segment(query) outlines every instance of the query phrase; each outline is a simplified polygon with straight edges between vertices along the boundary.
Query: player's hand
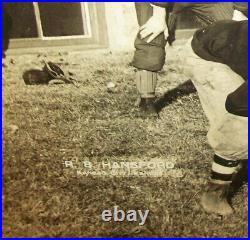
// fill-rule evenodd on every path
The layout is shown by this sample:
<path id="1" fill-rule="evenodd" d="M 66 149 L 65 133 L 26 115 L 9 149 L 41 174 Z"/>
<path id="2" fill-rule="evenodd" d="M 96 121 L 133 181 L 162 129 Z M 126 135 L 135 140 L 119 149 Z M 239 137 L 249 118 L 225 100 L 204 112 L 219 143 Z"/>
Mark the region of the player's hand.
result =
<path id="1" fill-rule="evenodd" d="M 241 12 L 237 10 L 234 10 L 233 19 L 231 20 L 240 21 L 248 20 L 248 18 Z"/>
<path id="2" fill-rule="evenodd" d="M 147 43 L 149 43 L 157 37 L 157 36 L 165 31 L 166 31 L 167 37 L 168 35 L 166 20 L 166 10 L 167 9 L 156 6 L 152 6 L 153 8 L 153 15 L 144 25 L 140 27 L 140 35 L 142 39 L 147 38 L 148 36 Z"/>
<path id="3" fill-rule="evenodd" d="M 140 27 L 140 35 L 142 39 L 149 37 L 147 40 L 147 43 L 149 43 L 157 37 L 158 35 L 167 30 L 167 23 L 166 25 L 165 17 L 163 20 L 161 17 L 153 16 L 147 21 L 147 23 Z M 167 31 L 167 35 L 168 35 L 168 31 Z"/>

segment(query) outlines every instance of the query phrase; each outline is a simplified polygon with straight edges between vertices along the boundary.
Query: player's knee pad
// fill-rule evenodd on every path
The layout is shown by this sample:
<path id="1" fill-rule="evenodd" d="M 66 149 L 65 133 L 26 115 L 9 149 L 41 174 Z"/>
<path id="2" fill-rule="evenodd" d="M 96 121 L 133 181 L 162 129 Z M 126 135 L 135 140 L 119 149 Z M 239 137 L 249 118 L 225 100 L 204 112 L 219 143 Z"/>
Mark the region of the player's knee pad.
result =
<path id="1" fill-rule="evenodd" d="M 133 66 L 137 68 L 154 72 L 159 71 L 161 70 L 165 62 L 166 51 L 165 53 L 165 51 L 166 41 L 164 37 L 164 34 L 161 34 L 150 43 L 146 43 L 146 39 L 141 39 L 138 35 L 135 41 L 135 51 L 132 63 Z"/>

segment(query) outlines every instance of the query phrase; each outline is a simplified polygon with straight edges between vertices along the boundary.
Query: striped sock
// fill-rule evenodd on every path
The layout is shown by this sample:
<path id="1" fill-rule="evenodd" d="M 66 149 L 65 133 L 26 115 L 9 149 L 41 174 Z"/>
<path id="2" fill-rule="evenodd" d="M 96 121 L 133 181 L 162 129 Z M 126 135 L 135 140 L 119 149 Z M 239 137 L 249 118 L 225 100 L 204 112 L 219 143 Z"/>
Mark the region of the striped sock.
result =
<path id="1" fill-rule="evenodd" d="M 217 155 L 214 155 L 214 161 L 212 165 L 211 179 L 213 180 L 217 180 L 225 182 L 229 182 L 232 181 L 232 177 L 239 163 L 238 161 L 228 160 L 225 159 Z"/>

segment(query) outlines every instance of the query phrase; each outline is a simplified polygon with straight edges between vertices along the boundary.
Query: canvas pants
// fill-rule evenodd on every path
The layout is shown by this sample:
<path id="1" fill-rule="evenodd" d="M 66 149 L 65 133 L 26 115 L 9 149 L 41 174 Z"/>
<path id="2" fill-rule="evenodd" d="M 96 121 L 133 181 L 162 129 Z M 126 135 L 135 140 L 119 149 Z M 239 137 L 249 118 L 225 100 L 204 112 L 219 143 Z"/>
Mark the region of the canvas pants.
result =
<path id="1" fill-rule="evenodd" d="M 191 40 L 189 40 L 187 44 L 182 48 L 178 52 L 184 74 L 191 79 L 196 88 L 204 111 L 209 121 L 209 130 L 207 136 L 208 142 L 213 149 L 216 155 L 228 160 L 239 160 L 248 159 L 248 118 L 234 115 L 227 112 L 225 108 L 225 104 L 228 94 L 235 90 L 244 82 L 243 78 L 234 72 L 226 65 L 202 59 L 194 53 L 191 44 Z"/>

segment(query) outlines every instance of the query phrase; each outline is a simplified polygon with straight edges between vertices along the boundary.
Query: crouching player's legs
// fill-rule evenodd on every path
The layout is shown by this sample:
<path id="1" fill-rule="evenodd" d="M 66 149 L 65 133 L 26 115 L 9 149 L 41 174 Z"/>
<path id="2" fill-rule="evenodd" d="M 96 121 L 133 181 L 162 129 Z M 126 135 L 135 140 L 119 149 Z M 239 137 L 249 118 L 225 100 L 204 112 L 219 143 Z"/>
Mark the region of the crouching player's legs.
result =
<path id="1" fill-rule="evenodd" d="M 229 187 L 232 181 L 233 174 L 234 174 L 239 166 L 239 160 L 248 160 L 248 118 L 240 117 L 227 113 L 221 115 L 222 119 L 212 125 L 208 133 L 208 140 L 210 145 L 215 151 L 214 161 L 212 165 L 211 180 L 209 187 L 207 192 L 202 196 L 201 203 L 205 210 L 209 212 L 217 212 L 223 215 L 232 213 L 232 209 L 227 202 L 226 195 Z M 220 193 L 225 194 L 223 199 L 221 201 L 221 196 L 214 193 Z"/>
<path id="2" fill-rule="evenodd" d="M 184 71 L 192 80 L 198 92 L 203 109 L 210 123 L 210 128 L 208 134 L 208 142 L 215 152 L 210 181 L 207 190 L 203 195 L 201 199 L 201 204 L 206 211 L 226 215 L 232 213 L 233 211 L 227 200 L 227 193 L 232 180 L 233 175 L 237 168 L 240 160 L 248 159 L 248 118 L 233 115 L 227 112 L 225 108 L 225 104 L 228 94 L 237 89 L 244 81 L 239 75 L 234 72 L 227 66 L 222 64 L 203 60 L 194 54 L 190 44 L 181 52 L 181 55 L 184 59 Z"/>
<path id="3" fill-rule="evenodd" d="M 165 51 L 166 41 L 163 33 L 157 36 L 152 42 L 148 43 L 145 41 L 149 38 L 141 39 L 139 32 L 135 41 L 135 48 L 136 48 L 133 59 L 132 64 L 137 69 L 136 74 L 136 86 L 141 98 L 140 107 L 144 110 L 154 111 L 153 104 L 155 97 L 155 92 L 157 81 L 157 72 L 161 70 L 165 62 Z M 135 2 L 136 9 L 138 22 L 140 26 L 144 25 L 153 15 L 153 9 L 150 3 L 144 2 Z"/>

